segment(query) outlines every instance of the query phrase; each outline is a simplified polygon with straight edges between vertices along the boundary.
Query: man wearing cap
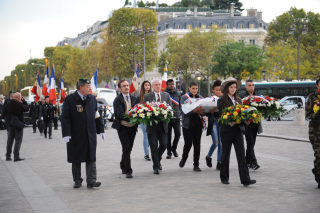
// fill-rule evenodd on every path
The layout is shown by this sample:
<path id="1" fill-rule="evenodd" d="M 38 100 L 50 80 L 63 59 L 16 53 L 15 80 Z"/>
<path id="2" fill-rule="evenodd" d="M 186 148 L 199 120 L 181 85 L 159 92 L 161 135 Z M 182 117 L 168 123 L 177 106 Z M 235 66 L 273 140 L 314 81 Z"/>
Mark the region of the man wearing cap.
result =
<path id="1" fill-rule="evenodd" d="M 42 104 L 40 111 L 40 118 L 44 123 L 44 137 L 47 138 L 48 129 L 49 127 L 49 139 L 52 139 L 52 126 L 54 114 L 54 111 L 53 104 L 49 102 L 49 96 L 46 96 L 45 98 L 45 102 L 46 103 Z"/>
<path id="2" fill-rule="evenodd" d="M 247 144 L 246 157 L 246 161 L 248 168 L 250 168 L 256 170 L 260 168 L 260 167 L 257 162 L 254 149 L 255 144 L 257 135 L 258 133 L 262 133 L 262 127 L 261 122 L 257 123 L 259 124 L 251 123 L 245 127 L 245 136 Z M 255 92 L 255 88 L 254 81 L 250 79 L 246 81 L 246 85 L 245 86 L 246 90 L 244 93 L 238 94 L 241 99 L 245 98 L 249 96 L 261 96 L 259 93 Z"/>
<path id="3" fill-rule="evenodd" d="M 6 113 L 6 104 L 13 98 L 13 94 L 16 92 L 12 90 L 10 91 L 9 92 L 9 98 L 5 100 L 4 104 L 3 105 L 3 111 L 1 115 L 1 118 L 4 123 L 5 121 L 5 126 L 7 129 L 7 134 L 9 138 L 9 128 L 10 128 L 7 122 Z"/>
<path id="4" fill-rule="evenodd" d="M 36 133 L 36 128 L 37 124 L 36 126 L 37 116 L 37 108 L 38 106 L 36 100 L 36 96 L 34 96 L 34 101 L 31 103 L 29 113 L 29 118 L 31 118 L 33 126 L 33 133 Z"/>
<path id="5" fill-rule="evenodd" d="M 89 79 L 79 78 L 77 85 L 77 91 L 65 98 L 61 118 L 61 126 L 63 139 L 67 144 L 67 161 L 72 164 L 72 171 L 74 183 L 74 188 L 78 188 L 81 187 L 83 179 L 81 177 L 81 163 L 86 161 L 87 188 L 99 187 L 101 183 L 96 181 L 96 153 L 97 141 L 96 134 L 100 134 L 104 141 L 104 127 L 103 122 L 97 110 L 97 102 L 94 96 L 90 95 L 91 88 Z"/>
<path id="6" fill-rule="evenodd" d="M 318 188 L 320 188 L 320 112 L 318 103 L 320 98 L 320 75 L 316 80 L 316 85 L 317 91 L 309 95 L 306 100 L 306 106 L 305 110 L 306 114 L 306 118 L 310 119 L 309 126 L 309 139 L 313 147 L 315 160 L 314 161 L 314 167 L 311 172 L 315 175 L 315 179 L 318 184 Z"/>

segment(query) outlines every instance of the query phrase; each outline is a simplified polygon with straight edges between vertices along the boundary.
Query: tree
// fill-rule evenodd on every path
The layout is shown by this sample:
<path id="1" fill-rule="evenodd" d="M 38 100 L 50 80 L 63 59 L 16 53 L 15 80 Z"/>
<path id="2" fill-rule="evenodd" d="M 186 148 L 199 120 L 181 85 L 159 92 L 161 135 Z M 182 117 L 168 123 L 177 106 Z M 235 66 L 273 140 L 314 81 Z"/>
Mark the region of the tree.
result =
<path id="1" fill-rule="evenodd" d="M 189 7 L 196 6 L 200 7 L 201 5 L 201 4 L 200 0 L 182 0 L 181 2 L 181 6 L 184 7 Z"/>
<path id="2" fill-rule="evenodd" d="M 65 73 L 64 71 L 64 79 L 68 82 L 74 85 L 78 80 L 80 78 L 89 78 L 89 80 L 92 76 L 92 72 L 91 75 L 88 72 L 88 64 L 86 60 L 86 51 L 79 48 L 73 48 L 71 54 L 71 59 L 68 64 L 67 62 L 67 68 Z"/>
<path id="3" fill-rule="evenodd" d="M 115 11 L 109 21 L 107 32 L 102 34 L 101 36 L 103 40 L 102 47 L 102 51 L 100 57 L 104 59 L 101 63 L 104 71 L 104 75 L 107 76 L 132 77 L 136 68 L 136 64 L 143 61 L 143 55 L 144 51 L 143 46 L 143 32 L 140 36 L 133 34 L 133 29 L 143 28 L 148 29 L 155 29 L 157 24 L 157 18 L 155 13 L 151 10 L 127 8 L 122 8 Z M 157 35 L 154 36 L 146 34 L 146 67 L 148 71 L 153 68 L 157 60 Z"/>
<path id="4" fill-rule="evenodd" d="M 129 0 L 125 0 L 125 2 L 124 6 L 129 5 Z"/>
<path id="5" fill-rule="evenodd" d="M 203 6 L 207 6 L 211 8 L 214 7 L 214 3 L 213 0 L 202 0 L 201 3 Z"/>
<path id="6" fill-rule="evenodd" d="M 44 52 L 44 56 L 50 59 L 52 58 L 53 54 L 54 51 L 56 47 L 45 47 Z"/>
<path id="7" fill-rule="evenodd" d="M 243 5 L 239 0 L 215 0 L 214 3 L 215 3 L 212 8 L 214 10 L 228 10 L 230 9 L 230 5 L 231 3 L 235 3 L 235 10 L 242 11 L 245 9 L 242 9 Z"/>
<path id="8" fill-rule="evenodd" d="M 142 0 L 138 3 L 138 7 L 145 7 L 145 5 L 143 1 L 144 0 Z"/>
<path id="9" fill-rule="evenodd" d="M 212 71 L 213 73 L 217 73 L 221 76 L 227 77 L 232 76 L 240 80 L 247 78 L 255 78 L 253 79 L 261 78 L 261 72 L 263 64 L 263 60 L 265 57 L 264 51 L 257 45 L 247 44 L 240 42 L 231 42 L 233 43 L 228 43 L 220 46 L 214 54 L 213 60 L 217 64 L 213 66 Z"/>
<path id="10" fill-rule="evenodd" d="M 72 49 L 71 45 L 67 45 L 67 46 L 56 47 L 54 51 L 53 52 L 52 59 L 49 61 L 51 62 L 50 66 L 51 66 L 53 62 L 55 66 L 55 78 L 56 82 L 59 82 L 63 72 L 65 72 L 67 69 L 67 65 L 70 61 L 72 56 Z M 66 77 L 65 82 L 70 83 Z M 78 70 L 77 72 L 79 72 Z"/>

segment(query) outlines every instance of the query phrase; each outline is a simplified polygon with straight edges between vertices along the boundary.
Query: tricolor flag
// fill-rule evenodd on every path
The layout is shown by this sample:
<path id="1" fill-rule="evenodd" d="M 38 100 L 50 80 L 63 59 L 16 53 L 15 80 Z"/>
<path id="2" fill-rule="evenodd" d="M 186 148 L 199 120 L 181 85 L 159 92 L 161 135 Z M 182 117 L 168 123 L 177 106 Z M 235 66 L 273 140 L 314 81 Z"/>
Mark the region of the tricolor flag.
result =
<path id="1" fill-rule="evenodd" d="M 42 93 L 42 91 L 40 79 L 39 71 L 37 71 L 37 75 L 33 88 L 31 90 L 32 93 L 36 95 L 36 101 L 37 103 L 40 98 Z"/>
<path id="2" fill-rule="evenodd" d="M 166 64 L 164 68 L 164 73 L 162 77 L 162 80 L 161 91 L 164 91 L 166 87 L 167 77 L 168 66 L 169 62 L 167 61 L 166 60 Z"/>
<path id="3" fill-rule="evenodd" d="M 137 69 L 134 75 L 130 86 L 130 90 L 129 93 L 133 93 L 138 90 L 138 83 L 139 75 L 140 63 L 137 64 Z"/>
<path id="4" fill-rule="evenodd" d="M 91 94 L 95 92 L 97 89 L 97 77 L 99 69 L 97 67 L 97 69 L 94 73 L 93 77 L 91 79 L 91 86 L 90 84 L 91 88 Z"/>
<path id="5" fill-rule="evenodd" d="M 48 92 L 49 77 L 48 79 L 49 71 L 49 66 L 47 66 L 47 67 L 44 79 L 42 90 L 42 94 L 44 97 L 49 95 Z"/>
<path id="6" fill-rule="evenodd" d="M 63 79 L 61 76 L 60 86 L 59 84 L 60 92 L 60 98 L 59 96 L 60 100 L 60 104 L 62 104 L 66 96 L 65 91 Z"/>
<path id="7" fill-rule="evenodd" d="M 55 79 L 55 74 L 54 65 L 53 63 L 53 68 L 52 70 L 50 79 L 49 84 L 48 90 L 49 92 L 49 99 L 52 104 L 56 105 L 56 91 L 55 86 L 56 88 Z"/>

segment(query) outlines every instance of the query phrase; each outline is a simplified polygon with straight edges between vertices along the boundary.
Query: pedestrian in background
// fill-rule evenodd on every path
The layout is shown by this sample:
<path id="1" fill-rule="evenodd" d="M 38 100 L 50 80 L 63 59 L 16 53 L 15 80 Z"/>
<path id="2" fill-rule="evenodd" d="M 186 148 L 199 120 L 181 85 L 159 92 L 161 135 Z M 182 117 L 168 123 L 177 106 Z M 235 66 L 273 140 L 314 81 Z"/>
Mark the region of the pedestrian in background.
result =
<path id="1" fill-rule="evenodd" d="M 29 111 L 29 119 L 30 117 L 32 122 L 33 128 L 33 133 L 36 133 L 37 121 L 37 111 L 38 105 L 36 101 L 36 96 L 34 96 L 34 101 L 31 103 Z"/>
<path id="2" fill-rule="evenodd" d="M 140 125 L 143 135 L 143 143 L 144 155 L 144 159 L 148 161 L 152 161 L 151 160 L 149 156 L 149 143 L 148 136 L 146 130 L 146 124 L 145 126 L 142 122 Z M 143 103 L 143 101 L 144 95 L 149 93 L 152 92 L 151 85 L 151 83 L 150 82 L 146 80 L 141 85 L 141 87 L 139 97 L 139 103 Z"/>
<path id="3" fill-rule="evenodd" d="M 42 104 L 40 112 L 41 120 L 42 121 L 44 122 L 44 138 L 47 138 L 47 132 L 49 135 L 49 139 L 52 139 L 52 126 L 54 115 L 54 111 L 53 104 L 49 102 L 49 96 L 46 96 L 45 98 L 45 102 L 46 103 Z M 49 132 L 48 130 L 49 128 Z"/>
<path id="4" fill-rule="evenodd" d="M 1 93 L 0 98 L 0 130 L 4 130 L 4 123 L 1 118 L 3 110 L 4 104 L 4 97 Z"/>
<path id="5" fill-rule="evenodd" d="M 61 112 L 60 104 L 58 103 L 52 107 L 54 107 L 54 120 L 53 118 L 54 126 L 54 130 L 58 130 L 58 120 L 60 116 Z"/>
<path id="6" fill-rule="evenodd" d="M 16 92 L 14 90 L 10 90 L 12 91 L 9 91 L 9 98 L 4 101 L 2 114 L 1 117 L 2 120 L 5 124 L 5 128 L 7 129 L 7 136 L 9 139 L 9 132 L 10 126 L 8 125 L 6 113 L 6 104 L 13 98 L 13 94 Z"/>
<path id="7" fill-rule="evenodd" d="M 44 125 L 44 121 L 42 120 L 41 119 L 42 115 L 41 114 L 41 109 L 43 104 L 45 103 L 44 98 L 42 95 L 41 100 L 42 101 L 39 101 L 37 109 L 37 113 L 38 127 L 40 134 L 40 136 L 43 136 Z"/>
<path id="8" fill-rule="evenodd" d="M 14 162 L 19 161 L 25 160 L 25 158 L 20 158 L 20 150 L 23 138 L 23 130 L 24 129 L 20 130 L 11 125 L 11 120 L 13 116 L 17 116 L 18 120 L 21 122 L 25 121 L 24 120 L 23 116 L 23 112 L 28 112 L 29 108 L 28 104 L 27 103 L 21 95 L 20 93 L 11 93 L 12 95 L 12 100 L 8 101 L 6 105 L 7 118 L 7 122 L 9 127 L 9 135 L 7 145 L 6 157 L 6 161 L 12 161 L 11 155 L 12 151 L 12 147 L 15 140 L 14 152 L 13 150 L 14 158 Z"/>

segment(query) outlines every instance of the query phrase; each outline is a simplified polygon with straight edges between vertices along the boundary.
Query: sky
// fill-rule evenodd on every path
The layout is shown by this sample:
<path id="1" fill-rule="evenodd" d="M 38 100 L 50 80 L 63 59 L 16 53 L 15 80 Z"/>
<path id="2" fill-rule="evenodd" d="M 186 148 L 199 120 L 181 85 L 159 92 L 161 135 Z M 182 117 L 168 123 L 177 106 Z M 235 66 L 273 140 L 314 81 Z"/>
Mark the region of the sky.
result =
<path id="1" fill-rule="evenodd" d="M 43 57 L 44 48 L 48 46 L 54 46 L 65 37 L 76 37 L 78 33 L 85 31 L 87 25 L 91 25 L 98 21 L 102 21 L 107 20 L 109 15 L 112 10 L 116 10 L 124 5 L 125 0 L 29 0 L 0 0 L 0 80 L 2 80 L 14 70 L 16 65 L 26 63 L 30 57 L 35 58 L 39 58 Z M 292 7 L 303 8 L 307 11 L 311 11 L 316 13 L 320 13 L 320 0 L 240 0 L 243 4 L 245 9 L 253 8 L 263 11 L 263 20 L 268 23 Z M 159 0 L 160 3 L 166 3 L 171 5 L 179 0 Z M 244 9 L 243 15 L 247 15 Z"/>

